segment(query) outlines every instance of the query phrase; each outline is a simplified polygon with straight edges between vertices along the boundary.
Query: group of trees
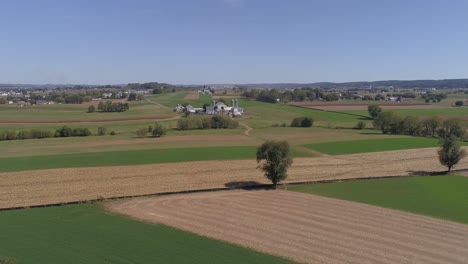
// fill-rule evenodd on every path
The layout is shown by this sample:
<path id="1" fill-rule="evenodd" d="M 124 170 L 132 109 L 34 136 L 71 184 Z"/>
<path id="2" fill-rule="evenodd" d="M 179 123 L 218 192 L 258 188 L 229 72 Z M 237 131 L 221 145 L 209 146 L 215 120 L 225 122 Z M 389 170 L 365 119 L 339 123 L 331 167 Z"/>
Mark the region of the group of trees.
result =
<path id="1" fill-rule="evenodd" d="M 308 117 L 296 117 L 298 118 L 294 118 L 290 125 L 292 127 L 312 127 L 314 121 L 312 118 Z"/>
<path id="2" fill-rule="evenodd" d="M 167 128 L 162 125 L 156 122 L 154 126 L 150 126 L 147 128 L 141 128 L 136 131 L 137 136 L 140 137 L 147 137 L 145 136 L 149 133 L 154 137 L 160 137 L 165 136 L 167 132 Z"/>
<path id="3" fill-rule="evenodd" d="M 105 103 L 101 101 L 98 105 L 98 110 L 104 112 L 123 112 L 129 110 L 129 104 L 127 103 L 115 102 L 115 103 L 109 100 L 110 101 L 106 101 Z M 88 112 L 94 112 L 95 110 L 94 106 L 90 106 L 89 108 L 88 106 Z"/>
<path id="4" fill-rule="evenodd" d="M 75 128 L 73 129 L 67 126 L 63 126 L 63 127 L 56 130 L 54 136 L 57 137 L 78 137 L 89 136 L 92 134 L 90 130 L 87 128 Z"/>
<path id="5" fill-rule="evenodd" d="M 198 115 L 191 115 L 191 116 L 178 120 L 177 125 L 177 129 L 180 130 L 204 129 L 233 129 L 238 127 L 239 123 L 235 120 L 234 120 L 227 116 L 217 115 L 210 116 Z"/>
<path id="6" fill-rule="evenodd" d="M 426 100 L 424 101 L 427 103 L 431 102 L 434 103 L 439 102 L 443 99 L 447 98 L 447 94 L 443 93 L 435 93 L 427 92 L 426 94 L 422 95 L 422 98 Z"/>
<path id="7" fill-rule="evenodd" d="M 87 128 L 75 128 L 73 129 L 67 126 L 64 126 L 53 132 L 49 130 L 34 129 L 17 131 L 0 131 L 0 141 L 7 140 L 15 140 L 34 139 L 38 139 L 56 137 L 76 137 L 91 136 L 92 132 Z M 106 127 L 98 127 L 97 135 L 101 136 L 106 134 Z M 111 135 L 116 135 L 112 130 Z"/>

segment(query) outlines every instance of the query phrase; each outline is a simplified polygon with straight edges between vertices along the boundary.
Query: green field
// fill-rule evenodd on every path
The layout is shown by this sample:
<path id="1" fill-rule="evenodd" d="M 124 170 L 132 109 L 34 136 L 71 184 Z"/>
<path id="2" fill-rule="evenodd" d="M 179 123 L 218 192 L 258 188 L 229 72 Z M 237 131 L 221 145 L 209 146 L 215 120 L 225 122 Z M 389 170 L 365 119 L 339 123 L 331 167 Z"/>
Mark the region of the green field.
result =
<path id="1" fill-rule="evenodd" d="M 401 210 L 459 222 L 468 224 L 468 177 L 456 176 L 421 176 L 419 177 L 410 177 L 385 179 L 355 180 L 342 182 L 330 183 L 307 184 L 287 187 L 289 190 L 302 192 L 358 202 L 389 208 Z"/>
<path id="2" fill-rule="evenodd" d="M 339 141 L 335 142 L 328 142 L 304 145 L 307 148 L 327 154 L 332 155 L 347 154 L 360 153 L 397 150 L 421 148 L 438 147 L 438 139 L 433 138 L 413 137 L 398 137 L 396 138 L 370 139 L 366 140 Z M 468 142 L 463 142 L 462 145 L 468 145 Z"/>
<path id="3" fill-rule="evenodd" d="M 239 106 L 245 108 L 246 113 L 247 115 L 251 114 L 253 116 L 241 119 L 250 126 L 256 128 L 270 127 L 274 124 L 280 124 L 285 123 L 289 126 L 292 120 L 296 117 L 303 116 L 312 117 L 314 120 L 314 126 L 329 127 L 333 128 L 338 127 L 346 127 L 350 128 L 355 126 L 357 122 L 361 121 L 370 122 L 370 118 L 366 115 L 343 112 L 334 112 L 311 109 L 279 104 L 266 103 L 257 101 L 251 101 L 243 99 L 239 99 Z"/>
<path id="4" fill-rule="evenodd" d="M 448 108 L 444 108 L 412 109 L 400 109 L 390 110 L 399 113 L 403 116 L 411 116 L 422 117 L 439 116 L 444 118 L 455 117 L 460 118 L 467 121 L 468 111 L 468 107 L 452 107 Z M 368 112 L 363 110 L 347 110 L 345 111 L 340 111 L 347 113 L 361 115 L 368 115 Z"/>
<path id="5" fill-rule="evenodd" d="M 54 155 L 32 156 L 5 158 L 0 159 L 0 172 L 24 171 L 29 170 L 60 168 L 94 167 L 101 166 L 138 165 L 148 164 L 163 163 L 196 161 L 217 160 L 246 159 L 255 159 L 256 147 L 250 146 L 233 147 L 221 147 L 189 148 L 157 149 L 119 151 L 99 152 Z"/>
<path id="6" fill-rule="evenodd" d="M 78 263 L 96 264 L 105 263 L 121 264 L 172 263 L 292 263 L 291 261 L 256 252 L 242 247 L 207 238 L 161 225 L 147 224 L 107 212 L 100 206 L 90 204 L 65 206 L 0 212 L 0 264 L 2 259 L 14 259 L 17 263 L 30 264 L 45 263 L 49 264 Z"/>

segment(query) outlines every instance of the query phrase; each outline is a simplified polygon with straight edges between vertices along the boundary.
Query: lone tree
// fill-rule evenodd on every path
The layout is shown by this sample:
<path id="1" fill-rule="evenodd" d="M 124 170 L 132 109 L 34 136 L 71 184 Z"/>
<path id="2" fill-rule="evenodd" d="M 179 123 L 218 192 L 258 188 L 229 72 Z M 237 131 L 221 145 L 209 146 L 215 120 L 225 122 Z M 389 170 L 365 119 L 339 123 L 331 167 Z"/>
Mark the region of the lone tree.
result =
<path id="1" fill-rule="evenodd" d="M 379 106 L 375 104 L 371 105 L 369 105 L 368 108 L 369 115 L 374 119 L 382 112 L 382 108 Z"/>
<path id="2" fill-rule="evenodd" d="M 271 180 L 275 188 L 280 181 L 286 179 L 287 175 L 287 169 L 292 165 L 293 161 L 291 157 L 289 144 L 285 141 L 267 141 L 258 147 L 256 157 L 257 163 L 259 163 L 259 168 L 263 170 L 266 177 Z"/>
<path id="3" fill-rule="evenodd" d="M 457 164 L 462 158 L 466 156 L 466 151 L 462 149 L 461 148 L 456 142 L 455 138 L 451 137 L 447 137 L 449 138 L 441 138 L 440 143 L 440 148 L 438 151 L 438 155 L 440 163 L 448 168 L 448 172 L 450 172 L 453 166 Z"/>

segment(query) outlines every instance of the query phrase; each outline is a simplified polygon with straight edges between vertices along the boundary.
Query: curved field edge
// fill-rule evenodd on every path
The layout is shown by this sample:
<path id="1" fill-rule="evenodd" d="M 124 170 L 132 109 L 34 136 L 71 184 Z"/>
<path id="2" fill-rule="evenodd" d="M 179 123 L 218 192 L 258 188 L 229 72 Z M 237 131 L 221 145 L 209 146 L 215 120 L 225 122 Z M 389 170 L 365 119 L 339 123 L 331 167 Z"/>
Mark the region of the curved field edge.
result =
<path id="1" fill-rule="evenodd" d="M 304 145 L 304 147 L 323 153 L 331 155 L 349 154 L 360 153 L 374 152 L 389 151 L 409 149 L 430 148 L 438 146 L 438 139 L 433 138 L 413 137 L 408 137 L 404 138 L 394 138 L 376 139 L 360 140 L 344 141 L 328 142 Z M 468 146 L 468 142 L 460 142 L 461 145 Z"/>
<path id="2" fill-rule="evenodd" d="M 417 177 L 409 177 L 385 179 L 354 180 L 345 182 L 325 183 L 309 184 L 290 186 L 289 190 L 364 203 L 377 206 L 405 211 L 468 224 L 468 181 L 468 177 L 460 176 L 421 176 Z"/>
<path id="3" fill-rule="evenodd" d="M 66 206 L 30 209 L 4 212 L 0 212 L 0 260 L 4 258 L 13 259 L 20 263 L 137 263 L 287 263 L 294 263 L 288 260 L 261 253 L 239 246 L 201 236 L 162 225 L 149 224 L 133 220 L 127 217 L 108 212 L 100 206 L 93 204 L 84 204 Z"/>

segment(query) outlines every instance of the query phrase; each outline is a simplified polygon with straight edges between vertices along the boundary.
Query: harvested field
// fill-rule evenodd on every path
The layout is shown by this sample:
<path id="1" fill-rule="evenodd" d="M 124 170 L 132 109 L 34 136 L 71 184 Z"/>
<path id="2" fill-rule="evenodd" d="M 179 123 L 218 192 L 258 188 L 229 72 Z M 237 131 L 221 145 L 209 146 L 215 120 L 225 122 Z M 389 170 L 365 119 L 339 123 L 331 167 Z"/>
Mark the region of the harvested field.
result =
<path id="1" fill-rule="evenodd" d="M 199 93 L 195 91 L 193 92 L 187 93 L 184 98 L 184 100 L 198 100 L 199 98 Z"/>
<path id="2" fill-rule="evenodd" d="M 276 190 L 268 191 L 234 191 L 170 196 L 113 202 L 106 205 L 113 211 L 124 213 L 141 220 L 164 224 L 210 237 L 235 243 L 268 253 L 287 257 L 303 263 L 465 263 L 468 258 L 468 225 L 461 224 L 403 212 L 357 203 L 312 195 Z"/>
<path id="3" fill-rule="evenodd" d="M 224 161 L 204 161 L 127 166 L 56 169 L 16 172 L 0 173 L 0 208 L 41 205 L 104 198 L 172 192 L 253 185 L 260 183 L 268 183 L 260 171 L 256 169 L 257 165 L 254 160 L 226 160 Z M 296 158 L 289 174 L 288 182 L 301 182 L 369 177 L 398 176 L 445 170 L 438 162 L 435 147 L 426 149 L 406 150 L 309 158 Z M 468 159 L 463 159 L 455 169 L 468 169 Z"/>

